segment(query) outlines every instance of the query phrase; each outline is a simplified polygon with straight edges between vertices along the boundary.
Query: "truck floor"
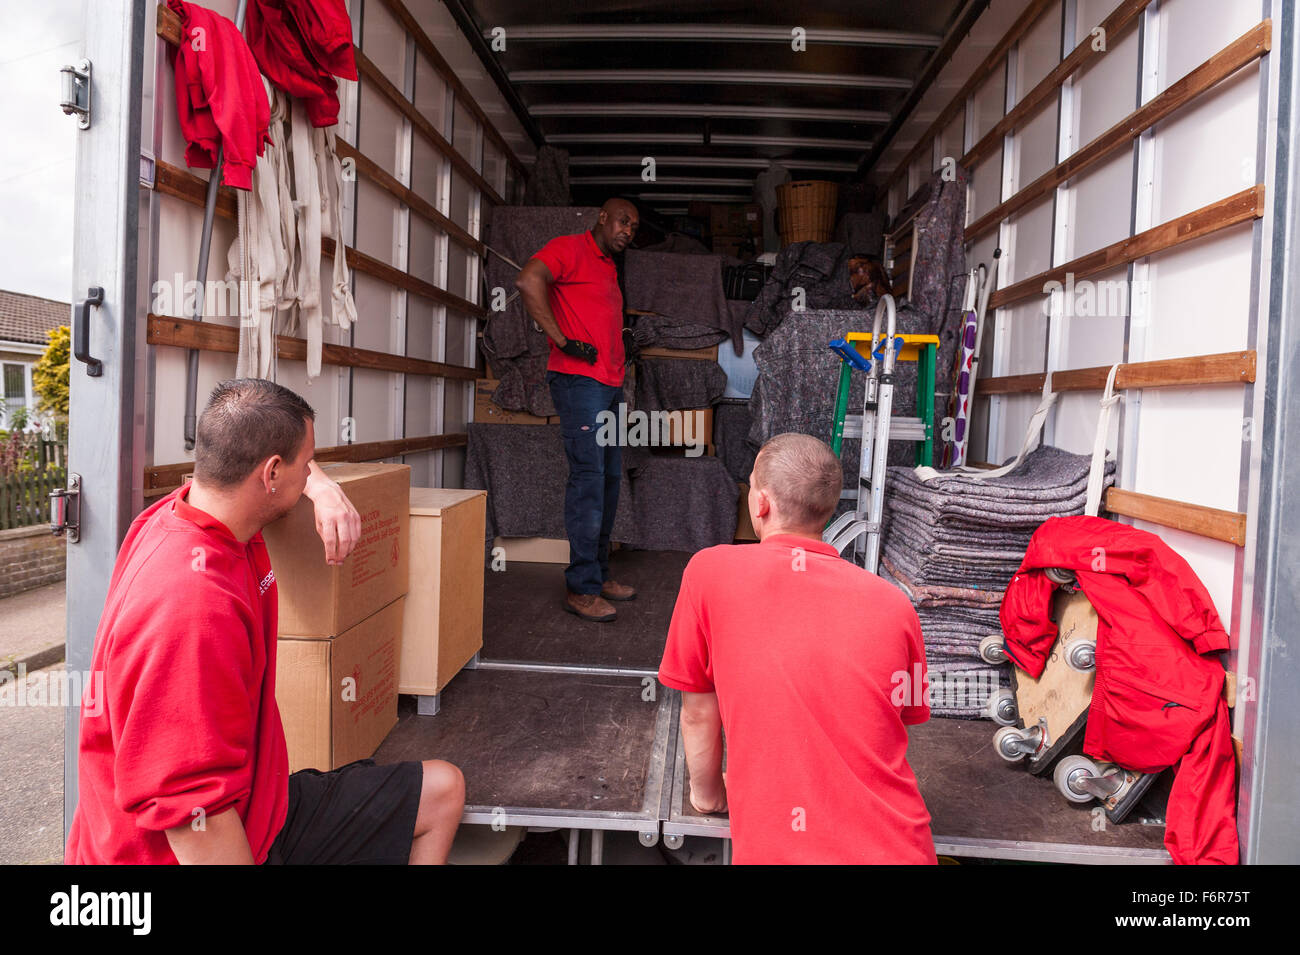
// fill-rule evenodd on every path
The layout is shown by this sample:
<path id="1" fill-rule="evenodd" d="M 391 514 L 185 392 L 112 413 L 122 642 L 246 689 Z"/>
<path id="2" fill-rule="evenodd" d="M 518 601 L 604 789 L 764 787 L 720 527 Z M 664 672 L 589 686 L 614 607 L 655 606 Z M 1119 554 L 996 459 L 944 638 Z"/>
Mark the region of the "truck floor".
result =
<path id="1" fill-rule="evenodd" d="M 612 555 L 610 572 L 614 580 L 634 586 L 639 592 L 634 600 L 614 603 L 619 618 L 603 624 L 584 621 L 562 609 L 566 590 L 563 564 L 509 562 L 503 571 L 486 570 L 483 659 L 657 670 L 682 573 L 691 555 L 683 552 L 618 550 Z"/>

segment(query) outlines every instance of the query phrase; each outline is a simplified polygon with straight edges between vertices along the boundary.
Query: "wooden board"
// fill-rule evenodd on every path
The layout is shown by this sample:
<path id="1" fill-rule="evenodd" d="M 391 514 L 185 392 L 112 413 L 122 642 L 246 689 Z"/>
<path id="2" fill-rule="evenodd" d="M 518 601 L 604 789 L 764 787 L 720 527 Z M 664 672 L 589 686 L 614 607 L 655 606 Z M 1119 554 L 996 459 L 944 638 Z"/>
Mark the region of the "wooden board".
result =
<path id="1" fill-rule="evenodd" d="M 1040 720 L 1046 720 L 1048 744 L 1038 755 L 1025 759 L 1032 773 L 1041 774 L 1072 744 L 1085 723 L 1095 681 L 1095 670 L 1084 673 L 1072 669 L 1066 663 L 1063 650 L 1068 640 L 1084 637 L 1096 638 L 1098 618 L 1095 610 L 1081 590 L 1070 595 L 1059 589 L 1053 597 L 1053 614 L 1058 623 L 1058 636 L 1042 673 L 1036 680 L 1013 666 L 1013 680 L 1021 726 L 1028 728 L 1039 725 Z"/>

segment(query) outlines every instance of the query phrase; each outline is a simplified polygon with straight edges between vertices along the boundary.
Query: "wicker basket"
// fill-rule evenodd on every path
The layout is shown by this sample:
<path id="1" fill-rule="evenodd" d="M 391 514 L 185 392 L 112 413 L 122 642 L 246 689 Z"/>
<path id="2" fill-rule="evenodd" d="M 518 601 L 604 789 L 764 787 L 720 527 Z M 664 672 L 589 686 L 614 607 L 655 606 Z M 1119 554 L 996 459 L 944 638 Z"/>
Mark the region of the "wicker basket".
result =
<path id="1" fill-rule="evenodd" d="M 783 246 L 802 241 L 826 242 L 830 240 L 834 226 L 839 184 L 823 181 L 796 181 L 777 186 L 778 210 L 778 224 Z"/>

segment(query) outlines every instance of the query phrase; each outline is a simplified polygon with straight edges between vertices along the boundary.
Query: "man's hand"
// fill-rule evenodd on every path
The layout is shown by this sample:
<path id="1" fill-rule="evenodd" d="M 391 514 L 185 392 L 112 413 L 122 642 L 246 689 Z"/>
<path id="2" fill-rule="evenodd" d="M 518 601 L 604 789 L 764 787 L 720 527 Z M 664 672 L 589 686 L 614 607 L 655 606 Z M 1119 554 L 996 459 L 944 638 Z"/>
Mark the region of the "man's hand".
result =
<path id="1" fill-rule="evenodd" d="M 303 493 L 313 501 L 317 531 L 324 543 L 326 563 L 330 565 L 341 565 L 358 541 L 361 533 L 361 517 L 337 483 L 329 479 L 314 461 L 309 466 L 310 474 Z"/>
<path id="2" fill-rule="evenodd" d="M 565 344 L 560 350 L 564 353 L 590 364 L 595 364 L 597 360 L 597 349 L 589 343 L 573 339 L 567 339 Z"/>
<path id="3" fill-rule="evenodd" d="M 692 784 L 690 788 L 690 803 L 697 812 L 704 815 L 714 815 L 725 814 L 729 811 L 725 786 L 726 775 L 725 770 L 722 774 L 722 784 L 718 798 L 711 800 L 701 800 L 697 802 L 696 795 L 696 787 Z"/>

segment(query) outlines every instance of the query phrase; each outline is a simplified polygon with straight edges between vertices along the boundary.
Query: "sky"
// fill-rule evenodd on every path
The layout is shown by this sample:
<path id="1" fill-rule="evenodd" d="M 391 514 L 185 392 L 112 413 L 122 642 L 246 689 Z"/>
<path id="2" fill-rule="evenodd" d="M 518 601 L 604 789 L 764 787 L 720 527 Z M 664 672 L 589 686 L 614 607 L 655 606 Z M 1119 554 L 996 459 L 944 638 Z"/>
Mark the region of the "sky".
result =
<path id="1" fill-rule="evenodd" d="M 0 33 L 0 181 L 0 289 L 41 296 L 63 302 L 71 301 L 74 158 L 78 131 L 76 117 L 64 115 L 59 107 L 60 67 L 77 62 L 83 54 L 83 0 L 0 0 L 5 27 Z"/>

